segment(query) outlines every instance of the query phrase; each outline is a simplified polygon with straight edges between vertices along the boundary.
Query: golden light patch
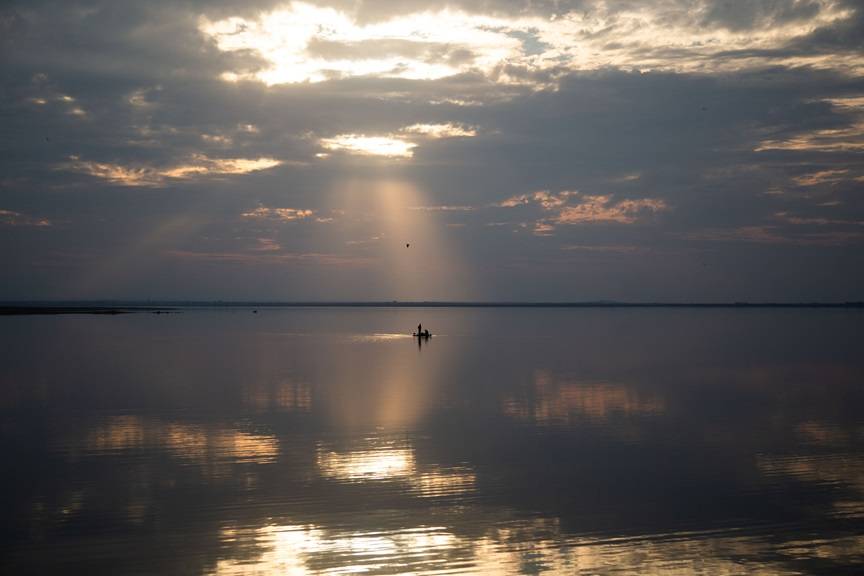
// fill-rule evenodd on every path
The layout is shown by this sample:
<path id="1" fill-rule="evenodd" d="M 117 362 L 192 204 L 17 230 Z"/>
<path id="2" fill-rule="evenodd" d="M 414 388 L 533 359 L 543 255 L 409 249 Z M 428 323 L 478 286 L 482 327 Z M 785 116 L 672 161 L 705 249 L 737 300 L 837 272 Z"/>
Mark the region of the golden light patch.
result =
<path id="1" fill-rule="evenodd" d="M 387 447 L 376 447 L 368 449 L 343 452 L 326 450 L 319 447 L 316 459 L 318 468 L 322 476 L 349 482 L 392 479 L 412 476 L 416 466 L 413 451 L 407 448 Z"/>
<path id="2" fill-rule="evenodd" d="M 345 152 L 351 154 L 370 156 L 379 156 L 389 158 L 412 158 L 413 150 L 417 144 L 396 137 L 378 136 L 369 136 L 354 134 L 344 134 L 329 138 L 320 139 L 321 146 L 328 150 Z"/>
<path id="3" fill-rule="evenodd" d="M 85 161 L 74 156 L 70 157 L 70 161 L 60 165 L 59 169 L 82 173 L 122 186 L 160 186 L 170 179 L 186 180 L 201 177 L 228 175 L 239 175 L 268 169 L 284 164 L 279 159 L 263 157 L 251 159 L 243 158 L 227 158 L 215 159 L 199 154 L 194 154 L 183 164 L 161 169 L 148 166 L 128 166 L 116 163 Z"/>
<path id="4" fill-rule="evenodd" d="M 503 208 L 513 208 L 532 204 L 538 206 L 550 215 L 533 222 L 533 232 L 538 235 L 550 235 L 557 224 L 608 223 L 632 224 L 649 215 L 671 209 L 667 203 L 660 199 L 643 198 L 614 201 L 610 195 L 585 195 L 575 191 L 564 191 L 557 193 L 546 191 L 538 191 L 533 193 L 513 196 L 494 205 Z"/>
<path id="5" fill-rule="evenodd" d="M 599 195 L 595 196 L 585 196 L 581 203 L 563 208 L 555 221 L 564 224 L 569 224 L 587 222 L 614 222 L 628 224 L 634 223 L 642 212 L 659 212 L 668 208 L 664 200 L 654 199 L 644 199 L 626 200 L 612 204 L 610 196 Z"/>
<path id="6" fill-rule="evenodd" d="M 276 167 L 282 163 L 278 159 L 262 157 L 253 159 L 239 158 L 212 159 L 203 155 L 193 155 L 190 163 L 160 172 L 161 175 L 173 178 L 187 178 L 194 175 L 221 174 L 244 174 Z"/>
<path id="7" fill-rule="evenodd" d="M 478 134 L 475 128 L 452 123 L 440 123 L 438 124 L 416 124 L 403 127 L 397 131 L 383 135 L 347 134 L 342 134 L 329 138 L 320 138 L 319 143 L 323 148 L 332 152 L 341 152 L 354 155 L 375 156 L 398 159 L 402 158 L 406 159 L 413 157 L 414 150 L 418 145 L 417 140 L 431 140 L 474 137 Z M 330 157 L 330 153 L 319 153 L 315 156 L 322 159 Z"/>

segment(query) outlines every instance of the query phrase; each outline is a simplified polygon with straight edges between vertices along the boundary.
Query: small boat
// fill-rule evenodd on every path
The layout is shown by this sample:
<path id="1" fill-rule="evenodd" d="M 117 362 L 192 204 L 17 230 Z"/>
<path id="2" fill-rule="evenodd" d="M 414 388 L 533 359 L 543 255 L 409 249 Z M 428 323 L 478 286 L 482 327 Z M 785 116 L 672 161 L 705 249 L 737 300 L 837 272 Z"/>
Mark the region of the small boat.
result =
<path id="1" fill-rule="evenodd" d="M 432 337 L 432 333 L 428 332 L 423 332 L 421 333 L 412 333 L 413 337 L 428 338 Z"/>

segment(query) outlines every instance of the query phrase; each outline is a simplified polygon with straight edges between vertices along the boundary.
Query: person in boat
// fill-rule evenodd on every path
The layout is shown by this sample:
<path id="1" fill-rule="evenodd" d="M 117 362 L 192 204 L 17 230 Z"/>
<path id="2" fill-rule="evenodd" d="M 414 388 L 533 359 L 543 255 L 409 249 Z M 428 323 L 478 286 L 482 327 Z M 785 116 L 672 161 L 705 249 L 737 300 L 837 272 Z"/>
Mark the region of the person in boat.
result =
<path id="1" fill-rule="evenodd" d="M 429 338 L 431 334 L 430 333 L 428 329 L 427 329 L 423 332 L 423 336 L 426 338 Z"/>
<path id="2" fill-rule="evenodd" d="M 420 336 L 422 335 L 422 323 L 420 324 L 418 324 L 416 336 Z"/>

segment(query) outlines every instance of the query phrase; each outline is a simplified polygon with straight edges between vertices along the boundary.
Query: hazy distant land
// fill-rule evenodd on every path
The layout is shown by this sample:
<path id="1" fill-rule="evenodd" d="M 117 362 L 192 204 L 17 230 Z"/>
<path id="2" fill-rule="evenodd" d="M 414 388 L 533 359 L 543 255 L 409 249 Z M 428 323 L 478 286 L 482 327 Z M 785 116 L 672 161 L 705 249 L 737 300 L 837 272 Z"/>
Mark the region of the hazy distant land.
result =
<path id="1" fill-rule="evenodd" d="M 864 308 L 864 302 L 859 301 L 847 302 L 619 302 L 612 301 L 582 302 L 497 302 L 423 301 L 371 301 L 359 302 L 345 301 L 323 302 L 229 302 L 223 301 L 209 302 L 197 301 L 191 302 L 167 301 L 158 303 L 122 302 L 36 302 L 0 304 L 0 316 L 21 315 L 95 314 L 110 315 L 137 313 L 178 313 L 180 309 L 211 308 L 298 308 L 325 307 L 390 308 L 406 307 L 411 308 L 822 308 L 851 309 Z"/>

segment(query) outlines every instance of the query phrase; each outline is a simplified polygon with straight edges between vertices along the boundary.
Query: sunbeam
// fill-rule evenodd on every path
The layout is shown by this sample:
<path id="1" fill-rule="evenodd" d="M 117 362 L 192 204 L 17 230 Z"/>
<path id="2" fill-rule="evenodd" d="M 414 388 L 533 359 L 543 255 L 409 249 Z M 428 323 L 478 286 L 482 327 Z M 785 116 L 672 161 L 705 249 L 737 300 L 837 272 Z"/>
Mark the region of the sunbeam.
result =
<path id="1" fill-rule="evenodd" d="M 380 292 L 388 299 L 403 301 L 446 300 L 466 299 L 473 291 L 473 280 L 467 268 L 447 235 L 447 231 L 440 219 L 440 214 L 410 208 L 429 203 L 422 191 L 412 183 L 395 179 L 367 180 L 356 179 L 338 184 L 333 194 L 338 200 L 333 203 L 344 206 L 349 218 L 369 217 L 373 233 L 370 248 L 380 260 L 379 279 Z"/>

